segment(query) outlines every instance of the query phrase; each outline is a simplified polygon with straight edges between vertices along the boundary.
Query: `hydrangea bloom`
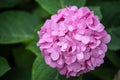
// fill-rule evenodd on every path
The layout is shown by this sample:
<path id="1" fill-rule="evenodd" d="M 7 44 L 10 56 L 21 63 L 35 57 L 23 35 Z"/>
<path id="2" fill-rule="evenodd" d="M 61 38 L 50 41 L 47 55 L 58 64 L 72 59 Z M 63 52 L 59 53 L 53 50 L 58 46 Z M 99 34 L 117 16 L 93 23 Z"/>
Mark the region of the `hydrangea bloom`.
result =
<path id="1" fill-rule="evenodd" d="M 94 70 L 94 68 L 100 66 L 104 61 L 103 59 L 107 50 L 107 48 L 106 44 L 109 43 L 111 37 L 110 36 L 104 29 L 104 28 L 103 24 L 99 21 L 98 17 L 94 15 L 94 12 L 89 10 L 90 9 L 86 7 L 82 7 L 78 9 L 76 6 L 70 6 L 59 10 L 58 13 L 51 16 L 51 19 L 48 19 L 42 27 L 40 31 L 38 31 L 38 34 L 40 39 L 37 44 L 38 47 L 39 45 L 41 52 L 41 53 L 45 58 L 45 60 L 46 64 L 47 64 L 53 68 L 57 68 L 61 75 L 62 74 L 68 76 L 66 77 L 75 76 L 80 76 L 78 75 L 91 71 L 89 70 Z"/>

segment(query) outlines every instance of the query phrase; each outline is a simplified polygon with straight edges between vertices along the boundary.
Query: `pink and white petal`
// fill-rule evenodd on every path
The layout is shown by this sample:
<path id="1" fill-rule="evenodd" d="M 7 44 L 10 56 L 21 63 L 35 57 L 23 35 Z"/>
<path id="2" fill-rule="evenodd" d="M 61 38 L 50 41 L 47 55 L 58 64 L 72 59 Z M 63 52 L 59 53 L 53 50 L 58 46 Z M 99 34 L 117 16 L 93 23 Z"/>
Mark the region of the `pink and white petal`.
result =
<path id="1" fill-rule="evenodd" d="M 51 58 L 53 61 L 58 60 L 59 56 L 59 53 L 55 51 L 56 52 L 52 52 L 51 54 Z"/>

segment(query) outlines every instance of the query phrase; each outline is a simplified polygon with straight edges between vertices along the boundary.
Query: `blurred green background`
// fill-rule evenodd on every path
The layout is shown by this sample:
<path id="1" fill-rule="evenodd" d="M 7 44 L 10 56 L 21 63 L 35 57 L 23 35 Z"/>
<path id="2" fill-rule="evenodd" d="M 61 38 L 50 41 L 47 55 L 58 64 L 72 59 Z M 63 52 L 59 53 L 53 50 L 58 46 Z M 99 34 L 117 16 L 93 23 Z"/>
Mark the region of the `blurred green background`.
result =
<path id="1" fill-rule="evenodd" d="M 0 80 L 120 80 L 120 74 L 118 74 L 118 72 L 120 68 L 120 0 L 0 0 Z M 37 46 L 36 48 L 36 43 L 38 40 L 37 32 L 46 19 L 49 19 L 52 14 L 56 13 L 58 9 L 71 5 L 75 5 L 79 7 L 83 6 L 87 6 L 92 10 L 94 11 L 96 15 L 98 15 L 101 21 L 105 26 L 105 28 L 111 35 L 112 39 L 110 43 L 108 45 L 108 51 L 107 51 L 104 64 L 103 63 L 101 67 L 99 67 L 92 71 L 83 75 L 83 78 L 79 77 L 71 78 L 66 79 L 65 76 L 59 75 L 59 74 L 56 69 L 53 69 L 44 63 L 43 57 L 40 54 L 39 48 Z"/>

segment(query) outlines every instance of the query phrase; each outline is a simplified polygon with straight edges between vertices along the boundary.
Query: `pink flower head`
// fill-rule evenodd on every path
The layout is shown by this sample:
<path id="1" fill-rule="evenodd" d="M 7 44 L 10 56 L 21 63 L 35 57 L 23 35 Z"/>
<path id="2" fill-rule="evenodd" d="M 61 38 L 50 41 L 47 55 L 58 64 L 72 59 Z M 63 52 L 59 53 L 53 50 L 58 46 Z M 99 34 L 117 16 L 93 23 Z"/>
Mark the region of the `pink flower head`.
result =
<path id="1" fill-rule="evenodd" d="M 111 37 L 110 36 L 104 29 L 104 25 L 99 21 L 98 17 L 94 15 L 94 12 L 89 10 L 90 9 L 86 7 L 82 7 L 78 9 L 76 6 L 70 6 L 59 10 L 58 13 L 51 16 L 51 19 L 47 20 L 38 33 L 40 39 L 37 44 L 38 47 L 39 45 L 41 52 L 41 54 L 44 56 L 46 64 L 47 64 L 53 68 L 57 68 L 61 75 L 62 74 L 68 76 L 66 77 L 75 76 L 80 76 L 78 75 L 91 71 L 89 70 L 94 70 L 94 68 L 100 66 L 104 61 L 103 59 L 107 50 L 107 46 L 106 44 L 110 42 Z"/>

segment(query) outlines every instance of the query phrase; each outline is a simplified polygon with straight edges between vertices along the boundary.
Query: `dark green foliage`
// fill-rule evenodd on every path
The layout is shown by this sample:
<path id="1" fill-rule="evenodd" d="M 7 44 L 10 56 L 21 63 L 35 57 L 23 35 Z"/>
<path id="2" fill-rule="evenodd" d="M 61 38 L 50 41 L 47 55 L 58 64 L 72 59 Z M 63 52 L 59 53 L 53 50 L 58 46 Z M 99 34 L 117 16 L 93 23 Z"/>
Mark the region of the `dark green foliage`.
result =
<path id="1" fill-rule="evenodd" d="M 120 0 L 0 0 L 0 80 L 113 80 L 114 76 L 120 68 L 120 16 Z M 83 6 L 87 6 L 92 10 L 94 11 L 95 15 L 99 16 L 101 22 L 105 25 L 105 29 L 111 34 L 111 41 L 108 45 L 108 51 L 106 55 L 104 64 L 100 67 L 90 72 L 85 74 L 78 77 L 75 77 L 67 78 L 64 76 L 59 74 L 57 70 L 57 69 L 50 68 L 49 66 L 45 64 L 44 59 L 41 55 L 39 49 L 36 45 L 36 44 L 38 40 L 37 31 L 41 29 L 40 28 L 46 19 L 49 19 L 52 14 L 56 13 L 58 9 L 63 8 L 71 5 L 75 5 L 79 7 Z"/>
<path id="2" fill-rule="evenodd" d="M 26 12 L 18 11 L 7 11 L 0 14 L 0 27 L 1 25 L 0 30 L 0 43 L 3 44 L 9 44 L 23 42 L 30 40 L 33 38 L 33 35 L 35 27 L 38 25 L 38 18 L 35 16 Z"/>
<path id="3" fill-rule="evenodd" d="M 68 0 L 70 1 L 66 0 L 52 0 L 52 2 L 51 2 L 48 0 L 36 0 L 45 10 L 52 14 L 56 13 L 58 9 L 71 5 L 75 5 L 79 7 L 84 6 L 85 2 L 87 1 L 85 0 Z"/>
<path id="4" fill-rule="evenodd" d="M 5 59 L 2 57 L 0 57 L 0 77 L 9 70 L 10 70 L 10 68 L 6 60 L 7 59 Z"/>

